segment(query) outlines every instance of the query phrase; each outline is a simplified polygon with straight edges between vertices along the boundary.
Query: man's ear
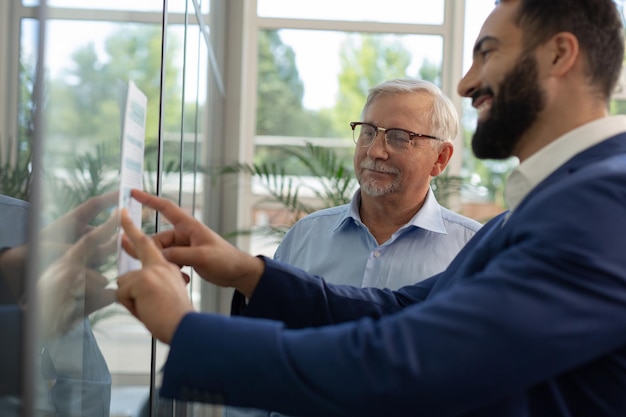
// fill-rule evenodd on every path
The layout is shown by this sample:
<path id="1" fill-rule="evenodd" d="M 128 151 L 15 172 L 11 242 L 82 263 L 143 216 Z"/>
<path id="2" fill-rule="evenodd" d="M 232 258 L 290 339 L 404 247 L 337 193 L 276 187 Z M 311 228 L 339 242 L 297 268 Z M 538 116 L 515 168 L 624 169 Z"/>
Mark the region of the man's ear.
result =
<path id="1" fill-rule="evenodd" d="M 443 172 L 450 160 L 452 156 L 454 151 L 454 145 L 450 142 L 444 142 L 439 145 L 438 155 L 437 159 L 434 164 L 430 173 L 430 176 L 433 177 L 437 176 Z"/>
<path id="2" fill-rule="evenodd" d="M 577 37 L 571 33 L 567 32 L 559 32 L 541 47 L 540 55 L 539 59 L 543 61 L 540 63 L 546 66 L 550 75 L 560 77 L 568 73 L 573 68 L 580 57 L 579 43 Z"/>

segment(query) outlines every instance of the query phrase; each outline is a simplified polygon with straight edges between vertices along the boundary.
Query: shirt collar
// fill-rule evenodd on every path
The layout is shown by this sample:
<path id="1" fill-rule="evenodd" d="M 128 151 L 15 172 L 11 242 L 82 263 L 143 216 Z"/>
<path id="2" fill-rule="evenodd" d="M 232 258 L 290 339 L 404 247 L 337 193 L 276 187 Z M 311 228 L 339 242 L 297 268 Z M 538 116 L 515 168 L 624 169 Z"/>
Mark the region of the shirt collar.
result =
<path id="1" fill-rule="evenodd" d="M 438 233 L 447 234 L 443 220 L 440 206 L 437 201 L 431 188 L 429 188 L 424 204 L 421 208 L 411 219 L 408 223 L 401 227 L 401 229 L 412 226 Z M 348 210 L 346 210 L 343 216 L 339 218 L 336 225 L 333 230 L 333 233 L 346 224 L 351 219 L 357 224 L 362 224 L 359 212 L 359 208 L 361 203 L 361 193 L 359 188 L 355 193 L 350 203 Z"/>
<path id="2" fill-rule="evenodd" d="M 359 209 L 361 198 L 360 193 L 360 189 L 357 189 L 354 194 L 349 204 L 348 209 L 344 211 L 342 216 L 339 217 L 335 226 L 331 231 L 335 232 L 345 225 L 349 224 L 351 219 L 357 224 L 362 224 L 360 218 Z"/>
<path id="3" fill-rule="evenodd" d="M 534 154 L 512 171 L 507 180 L 504 195 L 505 200 L 511 212 L 515 209 L 531 190 L 558 168 L 577 154 L 619 133 L 626 131 L 626 116 L 621 115 L 607 117 L 592 121 L 567 133 Z"/>

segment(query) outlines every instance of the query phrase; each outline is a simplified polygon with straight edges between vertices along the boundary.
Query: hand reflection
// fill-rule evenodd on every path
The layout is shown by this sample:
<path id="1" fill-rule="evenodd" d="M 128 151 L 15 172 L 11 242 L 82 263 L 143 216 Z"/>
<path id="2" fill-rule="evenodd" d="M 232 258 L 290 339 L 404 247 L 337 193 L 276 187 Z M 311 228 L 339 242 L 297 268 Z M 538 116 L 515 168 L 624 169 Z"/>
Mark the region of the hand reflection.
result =
<path id="1" fill-rule="evenodd" d="M 118 192 L 111 192 L 88 200 L 46 227 L 38 235 L 39 256 L 37 260 L 38 271 L 42 271 L 37 285 L 38 303 L 42 319 L 42 331 L 45 339 L 65 334 L 76 321 L 115 301 L 113 290 L 105 288 L 109 280 L 98 270 L 116 249 L 116 234 L 118 222 L 116 216 L 112 216 L 102 225 L 95 227 L 89 223 L 106 209 L 117 204 Z M 0 274 L 8 285 L 16 303 L 28 303 L 29 299 L 24 301 L 23 284 L 31 246 L 27 244 L 4 251 L 0 255 Z"/>
<path id="2" fill-rule="evenodd" d="M 115 301 L 115 290 L 106 288 L 109 280 L 96 269 L 101 266 L 102 262 L 115 252 L 116 246 L 116 232 L 118 223 L 117 214 L 113 214 L 104 224 L 92 229 L 79 238 L 77 242 L 65 248 L 63 255 L 48 266 L 40 277 L 37 286 L 40 297 L 41 328 L 44 340 L 62 335 L 69 331 L 75 323 L 97 310 L 110 304 Z M 57 242 L 46 242 L 45 245 L 51 245 L 53 250 L 59 248 Z M 49 252 L 44 246 L 44 251 Z"/>
<path id="3" fill-rule="evenodd" d="M 39 237 L 39 247 L 38 266 L 42 272 L 37 283 L 40 334 L 42 339 L 41 372 L 55 416 L 77 416 L 104 417 L 109 415 L 111 395 L 111 376 L 105 359 L 98 345 L 87 316 L 115 300 L 113 290 L 106 288 L 109 281 L 103 274 L 110 257 L 116 250 L 117 215 L 110 216 L 108 220 L 96 227 L 92 226 L 94 219 L 116 205 L 118 200 L 118 193 L 114 192 L 89 199 L 42 230 Z"/>

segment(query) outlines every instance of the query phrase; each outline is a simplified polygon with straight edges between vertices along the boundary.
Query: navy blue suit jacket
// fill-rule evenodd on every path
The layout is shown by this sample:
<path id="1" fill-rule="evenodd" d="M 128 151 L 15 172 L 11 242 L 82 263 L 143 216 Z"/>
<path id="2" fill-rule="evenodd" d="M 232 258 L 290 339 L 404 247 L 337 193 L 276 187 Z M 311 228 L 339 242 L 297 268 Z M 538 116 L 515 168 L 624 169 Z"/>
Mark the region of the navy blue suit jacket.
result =
<path id="1" fill-rule="evenodd" d="M 626 416 L 626 134 L 621 134 L 578 154 L 536 187 L 507 218 L 499 216 L 481 229 L 444 272 L 428 280 L 395 292 L 331 285 L 294 268 L 265 259 L 266 270 L 248 306 L 240 314 L 269 320 L 190 313 L 183 319 L 174 336 L 164 376 L 162 394 L 176 398 L 258 407 L 303 416 L 378 416 L 585 417 Z"/>

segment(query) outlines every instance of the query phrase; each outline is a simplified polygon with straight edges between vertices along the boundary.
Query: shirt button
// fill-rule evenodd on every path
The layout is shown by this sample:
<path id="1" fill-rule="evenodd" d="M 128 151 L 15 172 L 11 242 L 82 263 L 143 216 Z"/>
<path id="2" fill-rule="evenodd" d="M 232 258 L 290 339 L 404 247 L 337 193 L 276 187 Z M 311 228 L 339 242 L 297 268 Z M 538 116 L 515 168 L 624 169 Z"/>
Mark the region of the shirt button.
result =
<path id="1" fill-rule="evenodd" d="M 377 250 L 378 251 L 374 251 L 373 255 L 376 259 L 377 258 L 381 256 L 381 252 Z"/>

